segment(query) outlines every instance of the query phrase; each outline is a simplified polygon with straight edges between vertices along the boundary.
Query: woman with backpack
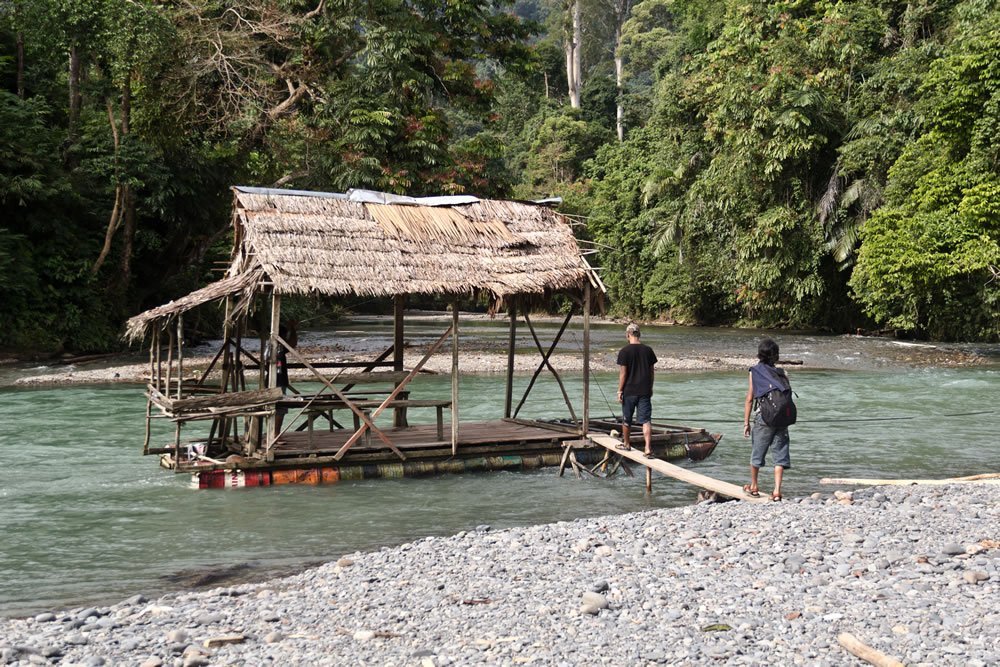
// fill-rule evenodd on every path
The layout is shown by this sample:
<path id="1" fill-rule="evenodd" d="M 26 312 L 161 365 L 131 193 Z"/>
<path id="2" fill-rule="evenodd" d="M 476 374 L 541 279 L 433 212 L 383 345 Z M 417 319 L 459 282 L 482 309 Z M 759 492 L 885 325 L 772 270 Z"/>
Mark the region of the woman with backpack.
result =
<path id="1" fill-rule="evenodd" d="M 772 501 L 782 501 L 781 487 L 784 470 L 790 466 L 788 426 L 796 421 L 796 410 L 791 398 L 790 382 L 784 370 L 776 368 L 779 355 L 779 345 L 769 337 L 759 343 L 757 356 L 760 362 L 749 369 L 749 384 L 745 399 L 743 431 L 744 437 L 751 437 L 751 482 L 742 488 L 750 497 L 759 497 L 758 478 L 759 469 L 764 465 L 766 453 L 770 450 L 774 464 L 774 489 L 771 495 Z"/>

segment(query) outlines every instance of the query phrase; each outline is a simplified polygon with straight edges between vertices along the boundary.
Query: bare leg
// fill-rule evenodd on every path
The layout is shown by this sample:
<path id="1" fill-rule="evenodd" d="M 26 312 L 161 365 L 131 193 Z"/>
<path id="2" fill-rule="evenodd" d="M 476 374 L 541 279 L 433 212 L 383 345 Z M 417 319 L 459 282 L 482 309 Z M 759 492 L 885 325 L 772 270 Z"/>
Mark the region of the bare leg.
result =
<path id="1" fill-rule="evenodd" d="M 774 473 L 774 490 L 772 494 L 772 498 L 776 497 L 780 498 L 782 496 L 781 491 L 781 487 L 783 476 L 783 472 L 784 468 L 781 466 L 775 466 Z"/>
<path id="2" fill-rule="evenodd" d="M 652 453 L 651 446 L 651 433 L 652 431 L 650 422 L 647 422 L 642 425 L 642 429 L 644 438 L 644 443 L 645 447 L 644 451 L 647 455 Z"/>
<path id="3" fill-rule="evenodd" d="M 751 465 L 750 470 L 750 475 L 751 479 L 750 484 L 750 492 L 755 493 L 759 492 L 758 482 L 758 478 L 759 468 Z"/>
<path id="4" fill-rule="evenodd" d="M 622 430 L 623 444 L 627 450 L 631 448 L 630 441 L 630 427 L 627 423 L 623 423 Z"/>

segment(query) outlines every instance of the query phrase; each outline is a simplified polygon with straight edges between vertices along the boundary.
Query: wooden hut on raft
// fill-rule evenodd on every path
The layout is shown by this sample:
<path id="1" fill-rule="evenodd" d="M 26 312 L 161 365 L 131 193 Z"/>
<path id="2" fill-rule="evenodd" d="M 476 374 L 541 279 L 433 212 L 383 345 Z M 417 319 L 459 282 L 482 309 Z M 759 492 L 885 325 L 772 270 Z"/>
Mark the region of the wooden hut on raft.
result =
<path id="1" fill-rule="evenodd" d="M 355 190 L 345 194 L 234 187 L 232 256 L 223 279 L 129 320 L 125 337 L 133 342 L 149 338 L 150 381 L 147 390 L 145 454 L 159 455 L 162 467 L 195 474 L 195 486 L 256 486 L 291 482 L 324 483 L 339 480 L 565 464 L 568 456 L 581 465 L 600 461 L 606 452 L 585 439 L 595 429 L 607 433 L 618 425 L 609 419 L 590 419 L 590 313 L 602 303 L 605 288 L 577 245 L 568 219 L 543 203 L 485 200 L 467 196 L 412 198 Z M 385 298 L 394 304 L 393 343 L 380 354 L 362 361 L 331 361 L 308 357 L 281 336 L 282 297 L 308 295 Z M 460 421 L 460 315 L 457 300 L 472 296 L 488 299 L 493 313 L 507 311 L 509 333 L 504 414 L 489 422 Z M 450 324 L 412 367 L 404 366 L 405 302 L 408 295 L 428 295 L 453 304 Z M 194 375 L 184 364 L 184 313 L 208 302 L 217 302 L 225 309 L 223 342 L 208 368 Z M 578 410 L 549 359 L 574 316 L 582 316 L 583 393 Z M 569 416 L 545 422 L 517 418 L 539 374 L 546 369 L 554 375 L 564 396 Z M 719 438 L 704 431 L 664 425 L 656 429 L 654 447 L 659 456 L 701 458 L 711 452 Z M 411 382 L 432 355 L 451 344 L 451 396 L 447 400 L 422 398 L 411 392 Z M 546 350 L 528 316 L 533 306 L 547 303 L 555 294 L 566 294 L 575 305 Z M 518 324 L 525 322 L 541 358 L 520 402 L 513 396 L 514 356 Z M 288 368 L 308 373 L 309 383 L 278 387 L 277 346 L 284 347 Z M 150 426 L 153 419 L 169 419 L 174 425 L 173 441 L 153 446 Z M 409 424 L 408 410 L 434 410 L 435 423 Z M 183 430 L 201 426 L 198 436 L 185 439 Z M 259 338 L 259 346 L 247 344 L 249 337 Z"/>

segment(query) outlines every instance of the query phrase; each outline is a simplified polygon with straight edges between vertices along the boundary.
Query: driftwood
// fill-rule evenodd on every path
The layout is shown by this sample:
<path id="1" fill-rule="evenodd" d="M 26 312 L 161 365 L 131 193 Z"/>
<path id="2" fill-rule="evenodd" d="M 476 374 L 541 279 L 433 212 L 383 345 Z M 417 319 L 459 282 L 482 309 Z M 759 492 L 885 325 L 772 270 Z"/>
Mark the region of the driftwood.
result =
<path id="1" fill-rule="evenodd" d="M 1000 473 L 987 473 L 963 477 L 938 479 L 880 479 L 858 478 L 822 478 L 819 484 L 856 485 L 885 486 L 932 485 L 941 485 L 971 483 L 994 484 L 1000 484 Z"/>
<path id="2" fill-rule="evenodd" d="M 838 635 L 838 643 L 849 652 L 859 658 L 877 667 L 905 667 L 904 663 L 877 650 L 864 644 L 853 635 L 845 632 Z"/>

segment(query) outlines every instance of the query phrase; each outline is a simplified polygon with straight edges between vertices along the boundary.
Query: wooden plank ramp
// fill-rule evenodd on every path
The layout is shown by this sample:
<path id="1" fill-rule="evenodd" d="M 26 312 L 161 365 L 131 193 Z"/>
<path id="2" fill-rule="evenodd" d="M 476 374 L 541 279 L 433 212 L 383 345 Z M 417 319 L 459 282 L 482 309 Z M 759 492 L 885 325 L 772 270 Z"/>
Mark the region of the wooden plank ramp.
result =
<path id="1" fill-rule="evenodd" d="M 708 476 L 688 470 L 656 458 L 646 458 L 641 449 L 622 450 L 617 448 L 622 444 L 621 440 L 602 434 L 589 434 L 589 439 L 595 443 L 604 447 L 613 453 L 629 459 L 659 473 L 714 492 L 729 497 L 750 502 L 763 503 L 769 503 L 770 499 L 765 495 L 755 498 L 746 495 L 740 486 L 712 478 Z"/>

